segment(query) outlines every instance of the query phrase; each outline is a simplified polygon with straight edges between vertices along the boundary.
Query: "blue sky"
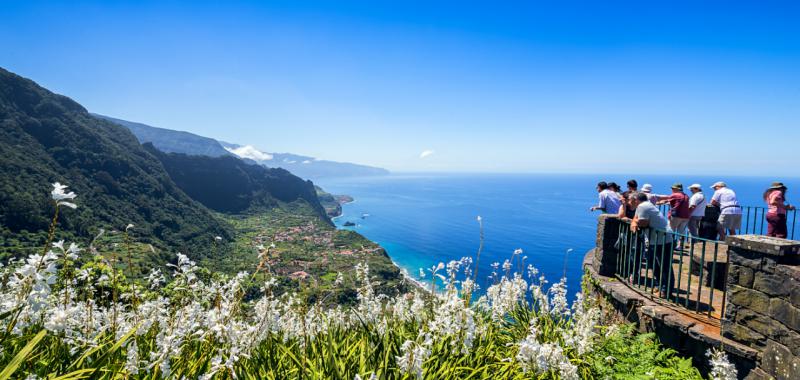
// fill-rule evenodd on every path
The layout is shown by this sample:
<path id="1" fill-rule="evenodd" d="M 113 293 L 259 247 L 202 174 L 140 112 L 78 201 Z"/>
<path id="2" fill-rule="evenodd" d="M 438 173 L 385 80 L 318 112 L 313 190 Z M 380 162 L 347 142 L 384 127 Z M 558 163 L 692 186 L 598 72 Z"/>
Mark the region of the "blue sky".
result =
<path id="1" fill-rule="evenodd" d="M 397 171 L 575 172 L 800 175 L 800 36 L 800 7 L 797 2 L 621 2 L 385 2 L 140 2 L 0 2 L 0 66 L 32 79 L 52 90 L 72 97 L 93 112 L 254 146 L 266 151 L 294 153 L 381 166 Z"/>

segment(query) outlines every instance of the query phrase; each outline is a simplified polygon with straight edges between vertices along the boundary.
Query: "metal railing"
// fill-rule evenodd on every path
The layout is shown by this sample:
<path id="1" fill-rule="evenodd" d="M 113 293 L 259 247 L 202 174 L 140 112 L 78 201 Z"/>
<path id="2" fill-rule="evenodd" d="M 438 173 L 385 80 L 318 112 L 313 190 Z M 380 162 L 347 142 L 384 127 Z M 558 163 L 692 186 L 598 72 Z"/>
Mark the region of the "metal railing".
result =
<path id="1" fill-rule="evenodd" d="M 630 222 L 620 220 L 619 237 L 616 244 L 619 251 L 616 266 L 616 277 L 643 292 L 716 319 L 721 318 L 725 304 L 725 286 L 727 274 L 727 246 L 719 241 L 690 236 L 685 234 L 647 228 L 632 232 Z"/>
<path id="2" fill-rule="evenodd" d="M 766 215 L 768 210 L 766 207 L 750 206 L 742 207 L 743 214 L 742 221 L 742 229 L 740 234 L 748 234 L 763 235 L 767 233 L 767 226 Z M 787 238 L 791 240 L 794 239 L 797 223 L 797 210 L 787 210 Z"/>
<path id="3" fill-rule="evenodd" d="M 768 208 L 760 206 L 742 206 L 742 223 L 741 228 L 737 230 L 737 234 L 742 234 L 765 235 L 768 229 L 768 224 L 766 219 Z M 787 210 L 787 239 L 794 240 L 797 227 L 797 210 Z M 704 220 L 714 222 L 719 216 L 719 209 L 709 205 L 706 211 L 706 216 Z M 670 208 L 669 204 L 662 204 L 658 206 L 664 216 L 669 215 Z"/>

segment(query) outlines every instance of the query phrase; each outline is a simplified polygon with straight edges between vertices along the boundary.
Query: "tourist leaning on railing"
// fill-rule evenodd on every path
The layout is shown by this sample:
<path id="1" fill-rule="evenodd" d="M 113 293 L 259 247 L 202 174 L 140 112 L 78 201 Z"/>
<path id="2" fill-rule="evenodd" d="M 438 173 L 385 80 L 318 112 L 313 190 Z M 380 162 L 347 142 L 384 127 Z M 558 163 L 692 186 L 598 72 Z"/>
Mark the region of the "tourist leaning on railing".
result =
<path id="1" fill-rule="evenodd" d="M 680 183 L 676 183 L 671 187 L 672 191 L 672 194 L 658 197 L 658 204 L 670 204 L 670 209 L 669 222 L 672 230 L 679 233 L 685 233 L 688 225 L 691 214 L 689 207 L 689 198 L 683 191 L 683 185 Z"/>
<path id="2" fill-rule="evenodd" d="M 636 198 L 639 193 L 635 192 L 628 192 L 626 196 L 623 196 L 622 204 L 619 211 L 618 216 L 621 220 L 629 222 L 634 218 L 636 210 L 637 204 Z"/>
<path id="3" fill-rule="evenodd" d="M 601 210 L 603 213 L 615 215 L 619 212 L 621 202 L 619 194 L 611 190 L 606 182 L 602 181 L 597 184 L 598 197 L 599 201 L 597 206 L 591 207 L 591 211 Z"/>
<path id="4" fill-rule="evenodd" d="M 787 188 L 782 182 L 773 182 L 770 188 L 765 191 L 764 198 L 768 206 L 768 211 L 766 215 L 766 219 L 768 224 L 768 236 L 780 238 L 786 238 L 788 234 L 787 221 L 787 210 L 795 210 L 794 206 L 785 203 L 785 195 Z"/>
<path id="5" fill-rule="evenodd" d="M 648 196 L 648 200 L 655 205 L 658 201 L 658 199 L 659 195 L 652 193 L 652 188 L 653 188 L 651 184 L 643 184 L 641 192 L 647 194 Z"/>
<path id="6" fill-rule="evenodd" d="M 694 237 L 699 237 L 700 226 L 705 213 L 707 203 L 700 184 L 692 184 L 689 188 L 692 193 L 693 193 L 689 200 L 689 209 L 691 213 L 688 226 L 689 233 Z"/>
<path id="7" fill-rule="evenodd" d="M 724 241 L 727 235 L 735 235 L 737 230 L 741 229 L 742 221 L 742 208 L 739 203 L 735 192 L 727 187 L 726 183 L 720 181 L 711 186 L 715 191 L 711 200 L 712 205 L 720 208 L 720 215 L 718 221 L 718 226 L 719 240 Z"/>
<path id="8" fill-rule="evenodd" d="M 662 296 L 669 297 L 674 287 L 674 278 L 672 266 L 673 238 L 669 223 L 656 206 L 648 200 L 648 194 L 640 193 L 636 196 L 637 206 L 634 218 L 631 224 L 631 231 L 636 232 L 644 229 L 645 249 L 645 255 L 649 267 L 653 269 L 653 284 L 660 284 L 660 290 Z"/>

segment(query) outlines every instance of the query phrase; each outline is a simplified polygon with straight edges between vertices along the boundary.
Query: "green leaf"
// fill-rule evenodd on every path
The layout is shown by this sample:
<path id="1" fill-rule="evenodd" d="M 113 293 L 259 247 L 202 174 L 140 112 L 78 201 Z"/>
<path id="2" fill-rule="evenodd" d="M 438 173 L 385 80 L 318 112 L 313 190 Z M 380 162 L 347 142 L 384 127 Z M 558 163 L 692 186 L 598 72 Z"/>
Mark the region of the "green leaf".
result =
<path id="1" fill-rule="evenodd" d="M 46 334 L 46 330 L 43 329 L 32 339 L 26 345 L 22 350 L 20 350 L 4 369 L 0 374 L 0 380 L 8 380 L 11 376 L 23 362 L 33 350 L 39 342 L 43 339 Z"/>

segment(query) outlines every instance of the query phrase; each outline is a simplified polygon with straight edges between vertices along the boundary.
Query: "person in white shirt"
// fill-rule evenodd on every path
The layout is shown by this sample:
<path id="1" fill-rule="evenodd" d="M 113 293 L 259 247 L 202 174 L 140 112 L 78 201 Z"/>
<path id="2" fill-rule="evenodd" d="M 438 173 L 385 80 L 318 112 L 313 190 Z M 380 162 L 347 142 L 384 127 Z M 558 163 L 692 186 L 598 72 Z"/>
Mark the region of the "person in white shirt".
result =
<path id="1" fill-rule="evenodd" d="M 689 188 L 692 193 L 693 193 L 689 200 L 689 207 L 691 214 L 688 226 L 689 232 L 693 237 L 699 237 L 699 230 L 701 222 L 704 216 L 707 203 L 705 196 L 702 191 L 702 186 L 699 184 L 692 184 Z"/>
<path id="2" fill-rule="evenodd" d="M 617 193 L 611 190 L 606 182 L 602 181 L 598 183 L 597 187 L 599 202 L 597 206 L 591 207 L 591 211 L 601 210 L 606 214 L 617 215 L 622 203 L 621 196 Z"/>
<path id="3" fill-rule="evenodd" d="M 737 230 L 741 229 L 742 219 L 742 208 L 739 203 L 735 192 L 727 187 L 726 183 L 720 181 L 711 186 L 715 191 L 711 200 L 712 205 L 720 208 L 720 216 L 718 220 L 718 231 L 720 240 L 724 241 L 726 237 L 735 235 Z"/>

